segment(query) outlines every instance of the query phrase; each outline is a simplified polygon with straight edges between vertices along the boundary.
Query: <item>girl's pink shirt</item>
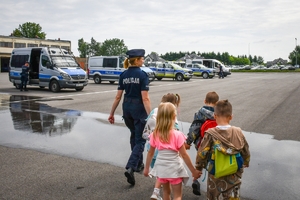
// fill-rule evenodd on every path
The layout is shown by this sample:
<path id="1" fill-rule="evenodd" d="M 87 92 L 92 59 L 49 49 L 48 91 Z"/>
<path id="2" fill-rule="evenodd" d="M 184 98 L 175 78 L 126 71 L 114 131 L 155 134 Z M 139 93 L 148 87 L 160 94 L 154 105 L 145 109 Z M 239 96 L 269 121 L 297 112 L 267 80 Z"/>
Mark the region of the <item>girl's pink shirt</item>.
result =
<path id="1" fill-rule="evenodd" d="M 162 149 L 170 150 L 179 151 L 179 150 L 183 144 L 184 146 L 184 144 L 186 140 L 186 136 L 181 132 L 173 129 L 173 130 L 170 131 L 170 142 L 168 143 L 164 143 L 159 140 L 159 138 L 155 138 L 154 140 L 153 133 L 150 134 L 150 138 L 149 142 L 151 146 L 156 148 L 159 150 L 164 150 Z"/>

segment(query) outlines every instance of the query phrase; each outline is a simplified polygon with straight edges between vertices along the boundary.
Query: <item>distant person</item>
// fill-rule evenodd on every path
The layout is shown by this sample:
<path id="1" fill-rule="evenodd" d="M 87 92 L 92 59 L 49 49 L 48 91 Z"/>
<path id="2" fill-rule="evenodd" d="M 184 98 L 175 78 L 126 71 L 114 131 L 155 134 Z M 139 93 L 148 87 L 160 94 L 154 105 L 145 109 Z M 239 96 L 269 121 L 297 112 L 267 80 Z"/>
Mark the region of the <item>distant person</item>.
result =
<path id="1" fill-rule="evenodd" d="M 193 142 L 197 151 L 204 136 L 204 132 L 209 128 L 215 127 L 217 125 L 215 120 L 214 117 L 214 108 L 219 98 L 218 94 L 216 92 L 212 91 L 207 93 L 205 99 L 204 98 L 204 103 L 205 105 L 198 110 L 194 115 L 194 119 L 191 125 L 190 126 L 186 141 L 186 149 L 190 149 L 190 145 L 191 146 Z M 194 180 L 192 184 L 193 192 L 196 195 L 201 195 L 200 188 L 200 184 L 198 180 Z"/>
<path id="2" fill-rule="evenodd" d="M 150 148 L 147 155 L 146 161 L 146 165 L 144 171 L 144 176 L 152 176 L 156 177 L 163 187 L 163 199 L 167 200 L 171 198 L 171 190 L 173 193 L 173 199 L 176 200 L 182 199 L 182 182 L 186 183 L 189 178 L 189 176 L 185 168 L 183 160 L 191 172 L 193 177 L 196 179 L 200 177 L 201 171 L 196 170 L 192 163 L 190 158 L 185 148 L 184 144 L 186 139 L 185 135 L 181 132 L 174 129 L 174 126 L 177 114 L 175 105 L 169 102 L 159 104 L 157 115 L 155 130 L 150 135 Z M 150 164 L 154 154 L 156 147 L 158 150 L 158 154 L 153 169 L 149 172 Z"/>
<path id="3" fill-rule="evenodd" d="M 245 167 L 249 167 L 250 155 L 249 146 L 245 137 L 243 134 L 242 130 L 238 127 L 231 126 L 229 123 L 232 119 L 232 106 L 228 100 L 221 100 L 216 103 L 214 111 L 214 116 L 218 125 L 214 128 L 211 128 L 206 131 L 203 139 L 198 150 L 196 158 L 196 167 L 199 171 L 207 167 L 207 170 L 211 173 L 208 173 L 207 186 L 207 199 L 212 200 L 219 199 L 220 195 L 222 195 L 223 199 L 240 199 L 240 190 L 242 174 Z M 221 177 L 217 178 L 213 174 L 217 168 L 214 161 L 216 158 L 216 153 L 220 154 L 234 155 L 238 154 L 241 166 L 235 173 L 226 175 Z M 208 162 L 211 165 L 207 165 Z"/>
<path id="4" fill-rule="evenodd" d="M 125 59 L 124 64 L 125 71 L 120 74 L 119 81 L 118 90 L 114 101 L 111 110 L 108 120 L 113 125 L 115 121 L 114 115 L 116 108 L 117 108 L 122 97 L 123 92 L 125 91 L 124 98 L 122 106 L 123 112 L 123 118 L 126 125 L 131 132 L 130 139 L 131 153 L 125 168 L 126 168 L 125 174 L 128 183 L 135 186 L 135 181 L 134 172 L 141 172 L 144 168 L 143 157 L 143 153 L 146 140 L 142 138 L 142 134 L 146 123 L 146 119 L 149 114 L 151 110 L 151 106 L 150 99 L 148 94 L 149 88 L 149 79 L 147 73 L 140 69 L 144 62 L 145 49 L 133 49 L 126 52 L 129 57 Z"/>
<path id="5" fill-rule="evenodd" d="M 223 65 L 218 64 L 219 72 L 219 80 L 220 78 L 224 79 L 224 74 L 223 70 L 224 70 L 222 66 Z"/>
<path id="6" fill-rule="evenodd" d="M 150 134 L 154 131 L 156 125 L 156 121 L 158 108 L 154 108 L 151 112 L 147 119 L 147 122 L 144 129 L 143 134 L 143 138 L 149 141 L 150 138 L 149 139 Z M 180 102 L 180 95 L 178 94 L 168 93 L 164 95 L 161 100 L 161 103 L 168 102 L 173 103 L 176 107 L 178 109 Z M 157 178 L 156 180 L 153 192 L 151 197 L 150 198 L 154 200 L 161 200 L 160 191 L 162 184 L 162 182 L 161 184 Z M 158 152 L 157 148 L 156 147 L 155 152 L 150 165 L 151 167 L 152 168 L 153 168 L 155 163 Z M 175 130 L 179 130 L 179 124 L 178 126 L 177 116 L 174 124 L 174 128 Z M 148 150 L 149 152 L 150 146 L 149 142 L 148 141 L 146 144 L 147 151 Z"/>
<path id="7" fill-rule="evenodd" d="M 21 69 L 22 69 L 21 74 L 21 78 L 20 91 L 23 91 L 24 88 L 24 91 L 29 91 L 27 90 L 27 86 L 29 71 L 29 63 L 27 60 L 24 65 L 23 65 Z"/>

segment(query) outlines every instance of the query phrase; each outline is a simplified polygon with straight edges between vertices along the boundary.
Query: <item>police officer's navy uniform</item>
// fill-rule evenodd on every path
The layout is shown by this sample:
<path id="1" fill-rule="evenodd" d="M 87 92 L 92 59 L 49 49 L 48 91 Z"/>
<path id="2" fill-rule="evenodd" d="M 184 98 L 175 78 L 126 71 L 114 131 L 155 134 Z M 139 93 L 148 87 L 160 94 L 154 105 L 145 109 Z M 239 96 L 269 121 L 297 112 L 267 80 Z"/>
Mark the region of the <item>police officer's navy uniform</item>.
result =
<path id="1" fill-rule="evenodd" d="M 21 79 L 20 90 L 21 92 L 24 88 L 25 91 L 27 91 L 27 84 L 29 71 L 29 67 L 28 67 L 24 65 L 22 66 Z M 28 63 L 30 62 L 25 62 Z"/>
<path id="2" fill-rule="evenodd" d="M 143 156 L 144 146 L 146 141 L 142 138 L 142 134 L 144 127 L 146 123 L 147 113 L 144 106 L 142 99 L 141 91 L 149 91 L 149 81 L 147 73 L 140 69 L 140 67 L 131 66 L 120 75 L 119 81 L 118 90 L 125 90 L 123 105 L 122 104 L 123 112 L 123 118 L 126 125 L 129 129 L 131 133 L 130 140 L 131 149 L 132 151 L 127 164 L 126 165 L 126 169 L 130 168 L 135 172 L 143 163 Z M 131 57 L 137 57 L 144 56 L 144 50 L 131 50 L 126 53 Z"/>

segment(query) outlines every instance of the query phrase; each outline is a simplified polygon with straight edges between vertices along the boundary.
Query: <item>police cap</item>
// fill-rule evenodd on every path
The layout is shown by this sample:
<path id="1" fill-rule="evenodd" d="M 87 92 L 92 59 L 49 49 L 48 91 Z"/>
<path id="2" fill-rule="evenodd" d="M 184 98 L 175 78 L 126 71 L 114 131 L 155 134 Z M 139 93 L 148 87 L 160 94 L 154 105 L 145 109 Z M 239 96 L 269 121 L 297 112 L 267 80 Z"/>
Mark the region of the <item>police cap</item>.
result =
<path id="1" fill-rule="evenodd" d="M 129 57 L 129 58 L 138 57 L 144 57 L 145 53 L 145 50 L 143 49 L 130 49 L 132 50 L 128 50 L 126 53 L 126 55 L 130 56 Z"/>

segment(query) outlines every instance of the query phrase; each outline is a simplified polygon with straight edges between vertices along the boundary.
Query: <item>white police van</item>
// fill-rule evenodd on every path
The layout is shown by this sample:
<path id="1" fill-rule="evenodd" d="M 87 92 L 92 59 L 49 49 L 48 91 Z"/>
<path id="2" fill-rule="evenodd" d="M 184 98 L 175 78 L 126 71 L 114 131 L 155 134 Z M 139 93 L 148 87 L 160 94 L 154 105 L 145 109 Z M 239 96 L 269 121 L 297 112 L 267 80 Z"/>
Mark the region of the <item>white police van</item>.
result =
<path id="1" fill-rule="evenodd" d="M 37 86 L 41 88 L 48 87 L 50 91 L 55 92 L 59 92 L 63 88 L 73 88 L 77 91 L 81 91 L 88 83 L 88 78 L 86 73 L 79 65 L 76 61 L 73 55 L 72 55 L 66 50 L 60 48 L 46 47 L 30 47 L 26 48 L 16 48 L 12 50 L 9 66 L 9 79 L 13 84 L 18 89 L 21 82 L 21 75 L 22 67 L 25 63 L 25 61 L 29 61 L 30 64 L 29 69 L 30 69 L 29 74 L 28 85 Z"/>
<path id="2" fill-rule="evenodd" d="M 93 79 L 96 84 L 100 84 L 103 81 L 108 81 L 112 84 L 116 82 L 118 82 L 120 74 L 125 70 L 123 66 L 123 64 L 126 58 L 125 56 L 94 56 L 89 58 L 88 67 L 88 75 L 89 79 Z M 155 78 L 155 73 L 149 68 L 144 66 L 140 68 L 147 73 L 149 78 L 149 82 L 153 81 Z"/>
<path id="3" fill-rule="evenodd" d="M 223 70 L 223 74 L 225 78 L 227 75 L 231 75 L 231 69 L 227 68 L 223 63 L 218 60 L 214 59 L 195 59 L 189 60 L 191 59 L 185 61 L 187 62 L 185 63 L 190 64 L 201 64 L 208 68 L 214 69 L 216 73 L 219 73 L 219 69 L 220 70 L 217 66 L 217 65 L 221 65 Z"/>

